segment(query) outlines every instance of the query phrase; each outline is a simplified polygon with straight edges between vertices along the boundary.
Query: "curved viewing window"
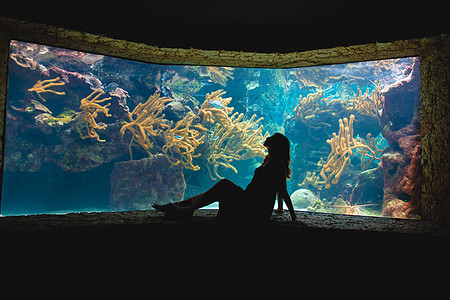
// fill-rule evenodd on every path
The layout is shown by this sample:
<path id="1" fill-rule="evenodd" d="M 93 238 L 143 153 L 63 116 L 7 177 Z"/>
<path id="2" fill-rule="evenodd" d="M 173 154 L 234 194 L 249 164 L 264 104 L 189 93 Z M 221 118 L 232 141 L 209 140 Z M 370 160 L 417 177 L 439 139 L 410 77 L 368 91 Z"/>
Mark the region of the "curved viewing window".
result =
<path id="1" fill-rule="evenodd" d="M 420 175 L 419 58 L 413 57 L 323 66 L 283 69 L 270 69 L 151 64 L 13 40 L 10 44 L 10 52 L 1 212 L 2 216 L 31 214 L 152 209 L 151 205 L 178 201 L 205 191 L 221 178 L 228 178 L 245 189 L 267 152 L 263 145 L 265 138 L 277 132 L 285 134 L 291 141 L 291 178 L 287 183 L 295 209 L 320 212 L 415 218 L 420 217 Z"/>

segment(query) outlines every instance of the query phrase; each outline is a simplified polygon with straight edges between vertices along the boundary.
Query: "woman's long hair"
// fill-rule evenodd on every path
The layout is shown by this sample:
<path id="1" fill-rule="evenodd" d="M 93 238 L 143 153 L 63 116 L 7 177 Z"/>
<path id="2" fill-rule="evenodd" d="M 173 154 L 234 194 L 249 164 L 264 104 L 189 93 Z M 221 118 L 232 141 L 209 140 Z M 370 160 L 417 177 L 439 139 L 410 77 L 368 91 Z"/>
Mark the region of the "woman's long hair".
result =
<path id="1" fill-rule="evenodd" d="M 285 168 L 286 174 L 286 178 L 289 179 L 290 177 L 291 171 L 289 167 L 290 161 L 290 144 L 288 139 L 282 133 L 276 133 L 270 137 L 265 140 L 264 146 L 268 148 L 268 153 L 264 159 L 262 165 L 265 165 L 274 160 L 277 159 L 281 160 Z"/>

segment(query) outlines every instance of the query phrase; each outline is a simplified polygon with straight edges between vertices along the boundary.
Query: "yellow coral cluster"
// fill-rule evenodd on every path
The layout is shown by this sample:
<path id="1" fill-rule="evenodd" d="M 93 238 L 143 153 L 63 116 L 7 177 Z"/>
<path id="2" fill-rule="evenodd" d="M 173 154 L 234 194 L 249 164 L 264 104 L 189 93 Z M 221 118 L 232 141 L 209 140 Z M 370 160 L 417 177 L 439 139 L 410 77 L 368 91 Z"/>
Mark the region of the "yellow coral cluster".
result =
<path id="1" fill-rule="evenodd" d="M 364 95 L 359 87 L 357 94 L 350 99 L 345 100 L 343 103 L 345 109 L 352 111 L 352 110 L 357 111 L 362 115 L 374 117 L 378 117 L 382 108 L 381 94 L 378 87 L 380 82 L 378 84 L 374 84 L 375 86 L 374 90 L 370 94 L 368 86 Z"/>
<path id="2" fill-rule="evenodd" d="M 366 139 L 361 138 L 357 136 L 356 140 L 361 143 L 367 146 L 367 149 L 366 147 L 362 148 L 357 148 L 356 150 L 361 156 L 361 171 L 363 171 L 367 169 L 371 164 L 374 160 L 380 160 L 379 155 L 383 152 L 384 148 L 380 148 L 378 144 L 378 138 L 374 137 L 371 137 L 371 133 L 367 133 Z M 367 157 L 367 162 L 366 160 Z"/>
<path id="3" fill-rule="evenodd" d="M 144 103 L 139 103 L 132 112 L 128 113 L 129 122 L 127 122 L 121 127 L 120 132 L 122 137 L 128 129 L 133 135 L 129 144 L 130 158 L 132 160 L 132 151 L 131 147 L 136 143 L 142 147 L 149 155 L 151 157 L 153 156 L 150 151 L 154 144 L 150 141 L 150 137 L 155 137 L 161 133 L 161 125 L 163 122 L 164 114 L 161 114 L 165 107 L 165 103 L 172 101 L 172 99 L 162 97 L 156 92 Z"/>
<path id="4" fill-rule="evenodd" d="M 89 138 L 94 138 L 101 142 L 105 142 L 105 140 L 101 140 L 96 130 L 106 129 L 107 125 L 102 123 L 98 124 L 95 119 L 96 119 L 99 113 L 103 113 L 106 117 L 110 117 L 109 110 L 107 107 L 111 105 L 111 102 L 103 106 L 99 104 L 111 99 L 111 97 L 101 99 L 97 99 L 105 92 L 100 88 L 99 88 L 86 97 L 81 100 L 80 108 L 82 111 L 77 118 L 78 120 L 76 127 L 79 134 L 82 139 Z M 83 135 L 80 129 L 84 127 L 87 129 L 87 134 Z"/>
<path id="5" fill-rule="evenodd" d="M 192 112 L 189 112 L 183 119 L 177 122 L 172 129 L 173 121 L 171 121 L 164 133 L 164 136 L 166 140 L 166 144 L 164 145 L 163 150 L 167 158 L 173 165 L 178 165 L 180 162 L 186 168 L 196 171 L 201 168 L 197 165 L 193 165 L 193 158 L 198 158 L 201 154 L 194 154 L 195 149 L 201 144 L 203 143 L 204 136 L 199 132 L 208 130 L 199 124 L 192 125 L 193 121 L 196 117 Z"/>
<path id="6" fill-rule="evenodd" d="M 327 141 L 331 148 L 331 152 L 328 157 L 326 164 L 322 168 L 320 175 L 325 181 L 325 187 L 330 189 L 331 183 L 335 184 L 338 183 L 340 177 L 347 163 L 353 152 L 352 150 L 359 147 L 367 149 L 372 155 L 376 155 L 371 148 L 366 145 L 356 140 L 353 136 L 353 127 L 354 115 L 351 115 L 349 121 L 347 118 L 339 119 L 339 132 L 337 136 L 335 132 L 330 140 L 329 138 Z"/>
<path id="7" fill-rule="evenodd" d="M 323 91 L 319 91 L 313 94 L 308 94 L 307 97 L 303 97 L 300 95 L 298 103 L 293 110 L 293 116 L 289 122 L 289 126 L 292 127 L 292 123 L 300 122 L 305 124 L 308 128 L 308 132 L 311 138 L 318 141 L 318 138 L 314 137 L 311 132 L 311 129 L 318 130 L 324 127 L 331 127 L 331 125 L 325 122 L 319 121 L 319 115 L 326 114 L 331 112 L 330 104 L 341 100 L 337 99 L 329 101 L 329 98 L 323 98 Z"/>
<path id="8" fill-rule="evenodd" d="M 217 83 L 223 86 L 226 86 L 226 83 L 228 79 L 234 79 L 233 74 L 233 72 L 234 68 L 228 67 L 222 67 L 206 66 L 206 69 L 209 75 L 209 76 L 214 83 Z"/>
<path id="9" fill-rule="evenodd" d="M 58 82 L 61 78 L 57 77 L 53 79 L 44 80 L 42 81 L 38 80 L 34 86 L 31 88 L 27 90 L 31 92 L 36 92 L 39 98 L 45 102 L 46 101 L 41 95 L 41 93 L 45 93 L 49 92 L 58 95 L 65 95 L 65 92 L 61 92 L 50 89 L 48 89 L 54 86 L 62 86 L 66 84 L 63 82 Z"/>
<path id="10" fill-rule="evenodd" d="M 225 122 L 226 123 L 217 122 L 213 129 L 213 134 L 209 137 L 210 143 L 210 149 L 207 155 L 207 167 L 210 177 L 214 180 L 224 178 L 217 173 L 220 166 L 231 169 L 236 173 L 238 172 L 231 162 L 238 160 L 243 160 L 258 157 L 264 158 L 266 153 L 263 145 L 264 141 L 268 136 L 268 133 L 262 134 L 263 126 L 255 127 L 263 118 L 255 120 L 256 114 L 249 120 L 243 120 L 244 114 L 234 113 L 229 119 L 231 123 Z"/>
<path id="11" fill-rule="evenodd" d="M 307 188 L 310 185 L 320 191 L 325 183 L 325 181 L 320 181 L 320 176 L 315 174 L 317 173 L 308 171 L 307 172 L 306 176 L 302 183 L 298 184 L 299 187 L 303 187 L 303 186 Z"/>
<path id="12" fill-rule="evenodd" d="M 203 115 L 203 123 L 206 121 L 212 123 L 217 121 L 225 126 L 231 126 L 231 121 L 228 115 L 235 109 L 227 106 L 232 99 L 231 97 L 225 98 L 225 99 L 221 97 L 226 93 L 221 89 L 214 92 L 206 94 L 205 99 L 199 111 L 199 115 Z"/>
<path id="13" fill-rule="evenodd" d="M 165 116 L 162 112 L 165 108 L 165 104 L 174 100 L 166 97 L 160 97 L 159 93 L 155 92 L 145 103 L 138 104 L 134 110 L 128 114 L 129 122 L 127 122 L 121 127 L 120 132 L 123 137 L 127 129 L 133 134 L 129 144 L 130 158 L 132 160 L 132 146 L 136 144 L 142 147 L 150 157 L 154 157 L 150 151 L 153 146 L 153 139 L 158 135 L 164 136 L 166 142 L 163 148 L 164 153 L 171 164 L 176 165 L 181 164 L 186 168 L 196 171 L 201 168 L 193 163 L 193 158 L 199 157 L 201 154 L 194 154 L 195 149 L 204 142 L 201 132 L 208 130 L 199 124 L 193 124 L 195 119 L 199 118 L 191 112 L 186 115 L 183 119 L 178 121 L 175 125 L 164 118 Z"/>

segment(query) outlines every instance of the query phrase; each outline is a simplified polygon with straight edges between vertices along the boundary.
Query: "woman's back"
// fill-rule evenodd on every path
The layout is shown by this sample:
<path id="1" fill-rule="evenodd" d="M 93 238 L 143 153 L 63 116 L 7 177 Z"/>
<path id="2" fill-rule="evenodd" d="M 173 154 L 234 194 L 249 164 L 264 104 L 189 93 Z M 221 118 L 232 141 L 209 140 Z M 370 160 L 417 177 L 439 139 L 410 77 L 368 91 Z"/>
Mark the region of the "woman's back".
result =
<path id="1" fill-rule="evenodd" d="M 277 190 L 279 189 L 281 180 L 283 180 L 282 175 L 284 171 L 280 161 L 271 161 L 266 164 L 261 166 L 256 169 L 252 180 L 245 190 L 247 204 L 249 209 L 256 218 L 260 218 L 266 220 L 271 216 L 275 202 Z"/>

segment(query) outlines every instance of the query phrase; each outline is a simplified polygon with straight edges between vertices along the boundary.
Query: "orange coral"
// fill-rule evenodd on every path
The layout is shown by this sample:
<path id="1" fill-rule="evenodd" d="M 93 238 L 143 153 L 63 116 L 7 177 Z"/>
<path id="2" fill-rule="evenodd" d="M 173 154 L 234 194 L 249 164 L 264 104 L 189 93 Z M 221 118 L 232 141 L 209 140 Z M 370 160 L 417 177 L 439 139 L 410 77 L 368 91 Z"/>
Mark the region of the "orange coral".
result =
<path id="1" fill-rule="evenodd" d="M 311 138 L 318 141 L 318 138 L 314 137 L 311 132 L 311 129 L 317 130 L 323 128 L 323 126 L 330 127 L 332 126 L 327 123 L 320 121 L 318 117 L 323 114 L 331 113 L 331 108 L 328 107 L 331 103 L 340 101 L 340 99 L 336 99 L 329 101 L 329 98 L 322 98 L 323 94 L 323 91 L 319 91 L 313 94 L 308 94 L 307 97 L 302 97 L 300 94 L 299 100 L 297 106 L 295 106 L 293 111 L 294 115 L 289 121 L 289 125 L 291 128 L 293 122 L 297 123 L 298 122 L 304 123 L 308 128 L 308 132 Z"/>
<path id="2" fill-rule="evenodd" d="M 344 107 L 348 110 L 353 110 L 357 111 L 361 114 L 367 116 L 378 117 L 382 108 L 381 95 L 379 89 L 380 80 L 378 84 L 374 84 L 375 86 L 374 90 L 370 94 L 368 86 L 364 95 L 359 87 L 357 94 L 353 96 L 353 98 L 345 100 L 343 103 Z"/>
<path id="3" fill-rule="evenodd" d="M 200 169 L 200 167 L 193 164 L 193 159 L 198 157 L 202 154 L 194 154 L 195 149 L 201 144 L 204 137 L 199 131 L 206 131 L 208 130 L 199 124 L 192 125 L 193 120 L 197 117 L 193 113 L 189 112 L 183 119 L 177 122 L 172 129 L 173 121 L 171 121 L 164 133 L 164 136 L 166 140 L 166 144 L 164 145 L 163 150 L 167 158 L 172 165 L 178 165 L 180 162 L 186 168 L 196 171 Z"/>
<path id="4" fill-rule="evenodd" d="M 325 183 L 325 181 L 320 181 L 320 176 L 315 174 L 317 173 L 308 171 L 307 172 L 306 176 L 302 183 L 298 184 L 299 187 L 301 187 L 305 186 L 306 188 L 310 185 L 315 188 L 316 188 L 320 191 Z"/>
<path id="5" fill-rule="evenodd" d="M 222 67 L 206 66 L 207 71 L 209 75 L 209 76 L 214 83 L 217 83 L 223 86 L 226 86 L 226 83 L 228 79 L 234 79 L 233 75 L 232 77 L 233 71 L 234 69 L 230 67 Z"/>
<path id="6" fill-rule="evenodd" d="M 215 125 L 212 135 L 209 137 L 210 143 L 210 149 L 207 155 L 207 168 L 211 178 L 215 180 L 223 177 L 219 175 L 218 170 L 220 166 L 231 169 L 237 174 L 236 168 L 231 163 L 236 160 L 243 160 L 258 157 L 264 158 L 266 153 L 263 145 L 264 141 L 268 136 L 268 133 L 262 134 L 263 126 L 255 127 L 263 118 L 255 120 L 256 115 L 253 115 L 249 121 L 243 120 L 244 115 L 236 113 L 229 118 L 230 123 L 223 124 L 219 122 Z M 212 171 L 209 166 L 213 167 Z"/>
<path id="7" fill-rule="evenodd" d="M 50 87 L 57 86 L 62 86 L 66 84 L 63 82 L 56 82 L 60 80 L 60 79 L 61 78 L 57 77 L 53 79 L 44 80 L 42 81 L 38 80 L 34 86 L 31 88 L 27 90 L 31 92 L 36 92 L 36 93 L 41 100 L 46 101 L 40 94 L 43 93 L 49 92 L 58 95 L 65 95 L 65 92 L 54 91 L 54 90 L 49 89 Z"/>
<path id="8" fill-rule="evenodd" d="M 213 123 L 216 121 L 220 122 L 222 125 L 227 126 L 231 125 L 231 121 L 228 115 L 232 112 L 234 108 L 227 106 L 233 98 L 229 97 L 224 99 L 221 97 L 226 93 L 221 89 L 214 92 L 206 94 L 205 99 L 199 111 L 199 115 L 203 115 L 203 123 L 208 122 Z"/>
<path id="9" fill-rule="evenodd" d="M 99 113 L 103 113 L 106 117 L 110 117 L 109 111 L 107 107 L 111 105 L 111 103 L 106 104 L 105 106 L 102 106 L 98 103 L 102 103 L 111 99 L 111 96 L 103 99 L 98 99 L 105 92 L 100 88 L 81 100 L 80 108 L 82 111 L 79 115 L 79 120 L 76 126 L 76 128 L 82 139 L 88 138 L 94 138 L 101 142 L 105 142 L 105 140 L 101 140 L 96 130 L 100 129 L 104 129 L 108 126 L 102 123 L 98 124 L 95 119 Z M 86 127 L 87 131 L 87 135 L 83 135 L 80 130 L 80 127 Z"/>
<path id="10" fill-rule="evenodd" d="M 325 188 L 330 188 L 332 182 L 334 184 L 338 183 L 340 177 L 345 167 L 347 162 L 353 153 L 352 150 L 359 147 L 367 149 L 373 155 L 375 155 L 374 151 L 364 144 L 354 139 L 353 134 L 353 127 L 354 115 L 350 115 L 350 122 L 347 118 L 339 119 L 339 126 L 340 130 L 337 136 L 334 132 L 332 138 L 327 140 L 327 142 L 331 147 L 331 152 L 328 157 L 326 164 L 322 168 L 320 175 L 325 181 Z"/>
<path id="11" fill-rule="evenodd" d="M 130 130 L 133 135 L 129 145 L 130 157 L 132 160 L 132 152 L 131 148 L 135 142 L 139 145 L 152 157 L 150 150 L 154 144 L 150 141 L 150 137 L 155 137 L 160 134 L 164 116 L 162 113 L 165 107 L 165 103 L 173 101 L 174 100 L 164 97 L 160 97 L 159 93 L 155 92 L 145 103 L 138 104 L 132 112 L 128 114 L 130 122 L 127 122 L 121 127 L 120 132 L 122 136 L 124 135 L 126 130 Z"/>

